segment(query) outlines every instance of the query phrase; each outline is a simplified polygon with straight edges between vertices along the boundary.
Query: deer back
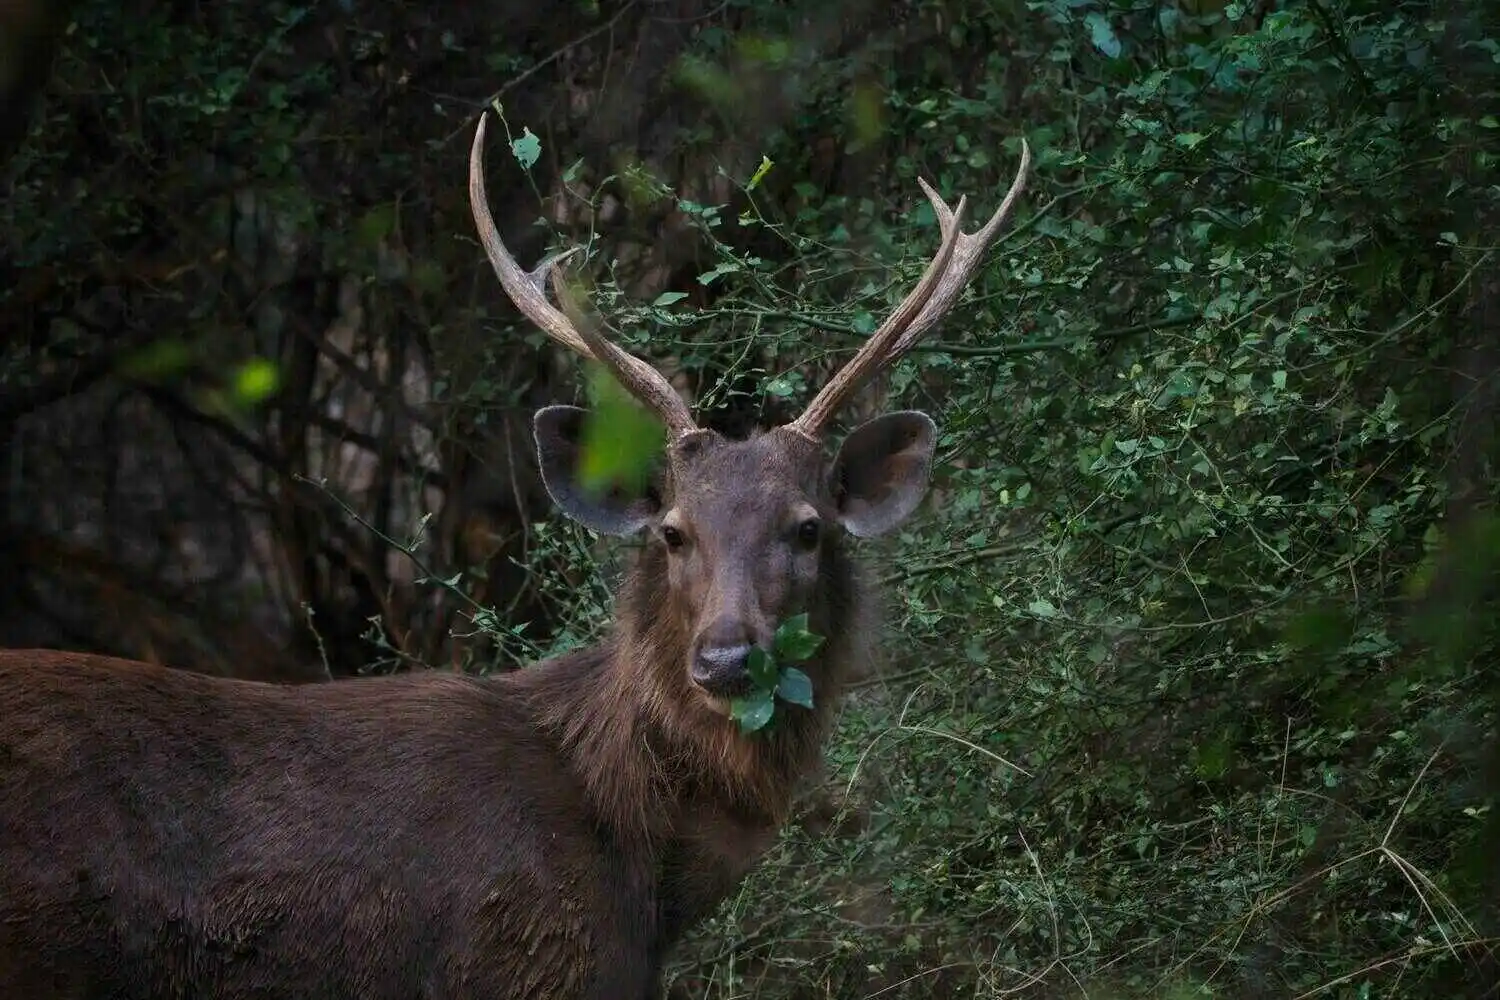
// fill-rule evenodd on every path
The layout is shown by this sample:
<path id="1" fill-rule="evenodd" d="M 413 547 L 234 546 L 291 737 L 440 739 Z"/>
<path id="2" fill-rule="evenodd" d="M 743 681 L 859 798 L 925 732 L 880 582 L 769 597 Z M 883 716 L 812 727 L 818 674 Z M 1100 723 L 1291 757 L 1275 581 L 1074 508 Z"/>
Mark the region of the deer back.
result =
<path id="1" fill-rule="evenodd" d="M 602 829 L 554 744 L 529 714 L 529 699 L 491 681 L 435 672 L 297 688 L 219 679 L 109 658 L 42 651 L 0 651 L 0 995 L 20 997 L 414 997 L 634 996 L 646 986 L 654 907 L 649 873 Z M 597 654 L 556 664 L 584 680 L 602 667 Z"/>

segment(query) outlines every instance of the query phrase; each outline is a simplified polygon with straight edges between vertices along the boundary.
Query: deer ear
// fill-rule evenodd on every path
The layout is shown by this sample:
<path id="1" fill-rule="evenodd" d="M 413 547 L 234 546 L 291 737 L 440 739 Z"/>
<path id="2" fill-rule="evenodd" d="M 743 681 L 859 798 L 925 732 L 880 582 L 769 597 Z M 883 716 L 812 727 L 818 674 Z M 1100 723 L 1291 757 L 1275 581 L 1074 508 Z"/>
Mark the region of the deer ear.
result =
<path id="1" fill-rule="evenodd" d="M 563 513 L 587 527 L 604 534 L 626 536 L 641 530 L 660 509 L 656 495 L 650 488 L 635 496 L 616 484 L 599 491 L 587 488 L 579 481 L 578 471 L 581 458 L 583 430 L 588 411 L 574 406 L 558 405 L 543 408 L 534 415 L 534 431 L 542 479 L 548 493 Z"/>
<path id="2" fill-rule="evenodd" d="M 898 411 L 877 417 L 854 430 L 844 441 L 830 471 L 830 485 L 844 528 L 857 537 L 870 537 L 882 534 L 901 524 L 919 504 L 927 491 L 937 432 L 936 424 L 925 414 L 918 411 Z"/>

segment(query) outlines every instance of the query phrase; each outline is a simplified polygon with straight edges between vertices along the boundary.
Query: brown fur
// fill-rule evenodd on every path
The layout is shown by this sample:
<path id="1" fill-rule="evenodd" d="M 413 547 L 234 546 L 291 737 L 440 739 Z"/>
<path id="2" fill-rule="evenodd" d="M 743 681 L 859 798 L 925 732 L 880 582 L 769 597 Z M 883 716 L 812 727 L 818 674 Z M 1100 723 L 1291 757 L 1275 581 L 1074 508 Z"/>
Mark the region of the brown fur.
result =
<path id="1" fill-rule="evenodd" d="M 617 624 L 606 642 L 503 677 L 481 679 L 434 672 L 294 688 L 205 677 L 122 660 L 37 650 L 0 652 L 0 994 L 48 1000 L 307 997 L 388 1000 L 415 998 L 644 998 L 657 992 L 661 958 L 683 932 L 720 902 L 773 840 L 800 776 L 815 768 L 843 678 L 863 652 L 865 600 L 839 531 L 829 530 L 816 553 L 813 575 L 799 580 L 769 541 L 789 505 L 812 506 L 831 523 L 838 515 L 817 449 L 774 434 L 687 450 L 670 468 L 663 503 L 692 525 L 703 545 L 696 570 L 676 568 L 660 541 L 648 542 L 621 589 Z M 691 681 L 686 665 L 705 621 L 731 604 L 764 626 L 800 609 L 829 641 L 811 666 L 817 709 L 780 704 L 770 729 L 749 739 Z"/>

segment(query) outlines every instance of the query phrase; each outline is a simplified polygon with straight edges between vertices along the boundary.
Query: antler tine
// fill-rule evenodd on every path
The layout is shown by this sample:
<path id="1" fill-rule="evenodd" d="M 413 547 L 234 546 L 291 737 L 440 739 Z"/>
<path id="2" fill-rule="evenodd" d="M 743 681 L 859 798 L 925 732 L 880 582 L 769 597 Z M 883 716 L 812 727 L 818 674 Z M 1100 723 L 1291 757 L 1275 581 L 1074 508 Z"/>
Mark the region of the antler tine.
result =
<path id="1" fill-rule="evenodd" d="M 983 227 L 973 234 L 960 234 L 947 272 L 919 315 L 902 334 L 892 350 L 891 361 L 904 356 L 917 341 L 946 315 L 1005 226 L 1024 192 L 1031 164 L 1031 151 L 1024 137 L 1021 141 L 1021 161 L 1011 185 L 1000 205 Z"/>
<path id="2" fill-rule="evenodd" d="M 918 318 L 927 302 L 937 289 L 948 267 L 961 233 L 961 227 L 967 200 L 962 196 L 952 212 L 924 180 L 918 182 L 932 203 L 939 222 L 942 242 L 917 285 L 869 338 L 852 359 L 841 368 L 816 396 L 801 415 L 789 425 L 792 430 L 811 440 L 819 440 L 828 420 L 858 388 L 889 362 L 884 359 L 905 328 Z"/>
<path id="3" fill-rule="evenodd" d="M 488 114 L 482 112 L 471 149 L 469 168 L 469 191 L 472 212 L 485 252 L 504 290 L 519 310 L 556 342 L 584 357 L 603 363 L 626 390 L 661 418 L 675 438 L 697 429 L 688 407 L 658 370 L 609 341 L 587 324 L 581 329 L 547 300 L 545 288 L 550 274 L 556 292 L 560 288 L 555 265 L 575 253 L 576 249 L 544 259 L 532 273 L 523 270 L 503 242 L 489 210 L 484 180 L 484 141 Z"/>
<path id="4" fill-rule="evenodd" d="M 972 235 L 961 232 L 967 203 L 963 195 L 952 210 L 923 178 L 917 181 L 934 209 L 942 236 L 942 245 L 916 288 L 856 354 L 826 385 L 792 426 L 793 430 L 813 440 L 819 439 L 832 415 L 875 374 L 899 360 L 914 344 L 946 314 L 1005 225 L 1023 193 L 1031 162 L 1030 148 L 1023 137 L 1021 145 L 1021 165 L 1001 205 L 981 229 Z"/>
<path id="5" fill-rule="evenodd" d="M 661 417 L 674 437 L 679 437 L 698 429 L 689 409 L 663 375 L 654 368 L 607 340 L 593 323 L 582 315 L 582 305 L 559 271 L 550 274 L 553 292 L 566 317 L 576 317 L 572 324 L 574 330 L 586 343 L 593 357 L 605 366 L 618 382 L 649 408 Z"/>

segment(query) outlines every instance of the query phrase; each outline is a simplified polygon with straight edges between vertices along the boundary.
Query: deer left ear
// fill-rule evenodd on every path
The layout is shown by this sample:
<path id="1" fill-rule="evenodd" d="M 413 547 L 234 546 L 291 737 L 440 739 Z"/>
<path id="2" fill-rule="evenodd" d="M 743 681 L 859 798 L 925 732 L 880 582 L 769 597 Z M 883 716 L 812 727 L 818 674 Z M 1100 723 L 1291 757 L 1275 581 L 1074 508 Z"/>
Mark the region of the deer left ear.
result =
<path id="1" fill-rule="evenodd" d="M 920 411 L 897 411 L 877 417 L 854 430 L 844 441 L 830 470 L 830 485 L 844 528 L 857 537 L 874 537 L 897 527 L 915 510 L 927 492 L 937 433 L 936 424 Z"/>
<path id="2" fill-rule="evenodd" d="M 627 537 L 644 528 L 657 513 L 659 508 L 654 491 L 628 492 L 618 487 L 611 487 L 600 493 L 587 489 L 580 480 L 578 471 L 582 456 L 584 427 L 588 411 L 573 406 L 555 405 L 540 409 L 534 416 L 534 431 L 541 474 L 545 488 L 555 503 L 567 516 L 600 533 Z"/>

